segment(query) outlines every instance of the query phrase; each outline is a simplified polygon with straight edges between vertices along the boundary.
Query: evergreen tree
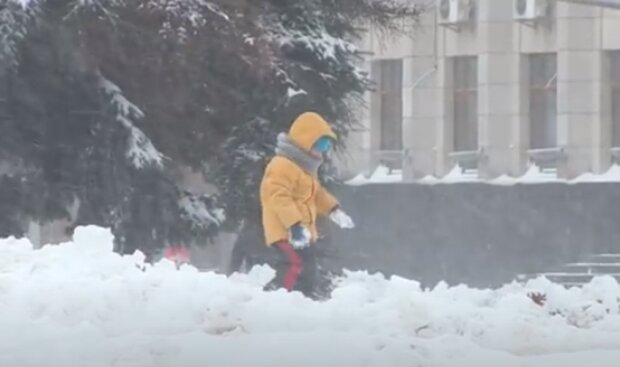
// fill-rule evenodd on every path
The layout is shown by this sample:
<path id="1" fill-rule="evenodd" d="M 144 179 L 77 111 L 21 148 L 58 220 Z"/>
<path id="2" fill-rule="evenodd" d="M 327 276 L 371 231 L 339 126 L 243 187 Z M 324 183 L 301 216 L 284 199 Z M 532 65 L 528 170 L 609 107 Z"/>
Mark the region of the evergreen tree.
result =
<path id="1" fill-rule="evenodd" d="M 363 60 L 363 51 L 356 46 L 367 26 L 389 35 L 410 32 L 423 8 L 405 0 L 272 0 L 261 2 L 259 29 L 270 46 L 269 52 L 270 76 L 266 82 L 258 85 L 259 90 L 245 95 L 249 109 L 244 120 L 235 122 L 219 154 L 216 178 L 223 193 L 224 202 L 230 219 L 260 220 L 252 216 L 257 213 L 258 199 L 258 184 L 267 161 L 273 154 L 277 134 L 287 129 L 298 114 L 309 110 L 321 113 L 332 126 L 340 138 L 336 148 L 338 152 L 342 151 L 349 132 L 356 126 L 356 109 L 364 108 L 363 94 L 373 88 L 368 76 L 360 67 Z"/>
<path id="2" fill-rule="evenodd" d="M 273 153 L 276 134 L 287 129 L 296 115 L 308 109 L 323 113 L 344 141 L 355 120 L 352 114 L 371 84 L 358 65 L 362 53 L 353 45 L 366 21 L 388 30 L 400 29 L 399 21 L 415 19 L 420 9 L 403 0 L 267 0 L 263 1 L 227 0 L 0 0 L 0 235 L 24 233 L 27 219 L 44 222 L 69 216 L 70 208 L 77 206 L 77 224 L 95 224 L 110 227 L 117 237 L 117 251 L 130 253 L 137 248 L 151 254 L 167 244 L 204 243 L 225 222 L 235 229 L 241 219 L 256 218 L 258 184 L 266 161 Z M 178 186 L 178 168 L 190 167 L 203 173 L 221 191 L 217 197 L 186 192 Z"/>
<path id="3" fill-rule="evenodd" d="M 11 168 L 10 175 L 1 177 L 0 190 L 7 199 L 0 210 L 7 219 L 1 226 L 6 234 L 23 234 L 26 220 L 32 219 L 42 223 L 69 216 L 69 208 L 75 203 L 79 204 L 77 224 L 95 224 L 111 227 L 117 238 L 117 251 L 131 252 L 139 247 L 150 255 L 166 244 L 177 243 L 186 244 L 197 238 L 207 239 L 224 218 L 212 198 L 183 192 L 175 181 L 176 162 L 160 151 L 148 135 L 147 126 L 158 124 L 137 104 L 145 101 L 132 102 L 129 92 L 140 96 L 138 88 L 130 89 L 141 80 L 119 72 L 124 66 L 123 54 L 107 48 L 105 57 L 96 53 L 106 43 L 90 42 L 87 37 L 96 34 L 139 44 L 141 40 L 129 37 L 133 33 L 121 28 L 118 24 L 130 24 L 131 13 L 124 3 L 105 3 L 105 8 L 98 2 L 47 1 L 40 3 L 40 15 L 25 33 L 19 28 L 19 55 L 10 55 L 16 64 L 2 75 L 5 100 L 0 113 L 0 145 L 3 161 Z M 157 28 L 148 33 L 151 39 L 160 38 Z M 116 81 L 128 82 L 127 92 Z"/>

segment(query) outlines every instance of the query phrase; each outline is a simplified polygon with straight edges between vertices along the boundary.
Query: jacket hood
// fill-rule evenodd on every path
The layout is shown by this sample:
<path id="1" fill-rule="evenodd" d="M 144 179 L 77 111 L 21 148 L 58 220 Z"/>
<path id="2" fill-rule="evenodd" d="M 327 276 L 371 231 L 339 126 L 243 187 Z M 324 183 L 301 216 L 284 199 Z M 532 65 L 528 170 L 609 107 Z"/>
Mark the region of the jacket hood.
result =
<path id="1" fill-rule="evenodd" d="M 301 148 L 307 152 L 309 152 L 316 141 L 323 136 L 327 136 L 335 140 L 337 139 L 336 135 L 329 125 L 319 114 L 312 112 L 307 112 L 302 114 L 295 120 L 290 129 L 288 135 L 289 139 L 290 139 Z"/>

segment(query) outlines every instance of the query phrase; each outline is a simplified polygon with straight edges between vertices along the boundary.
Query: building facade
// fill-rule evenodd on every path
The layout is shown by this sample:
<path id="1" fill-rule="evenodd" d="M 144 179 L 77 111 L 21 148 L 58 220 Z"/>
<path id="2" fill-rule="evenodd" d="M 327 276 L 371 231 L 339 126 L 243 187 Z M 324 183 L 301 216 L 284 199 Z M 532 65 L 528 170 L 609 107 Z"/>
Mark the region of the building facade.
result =
<path id="1" fill-rule="evenodd" d="M 521 176 L 534 164 L 550 174 L 569 179 L 586 172 L 603 173 L 620 157 L 620 10 L 603 7 L 548 0 L 435 0 L 412 34 L 395 39 L 385 39 L 370 31 L 360 47 L 372 53 L 365 66 L 377 86 L 376 91 L 367 95 L 367 108 L 362 118 L 362 128 L 352 134 L 346 156 L 342 159 L 343 174 L 353 174 L 374 169 L 380 164 L 401 172 L 405 181 L 430 175 L 441 177 L 454 170 L 483 179 L 491 179 L 502 175 Z"/>

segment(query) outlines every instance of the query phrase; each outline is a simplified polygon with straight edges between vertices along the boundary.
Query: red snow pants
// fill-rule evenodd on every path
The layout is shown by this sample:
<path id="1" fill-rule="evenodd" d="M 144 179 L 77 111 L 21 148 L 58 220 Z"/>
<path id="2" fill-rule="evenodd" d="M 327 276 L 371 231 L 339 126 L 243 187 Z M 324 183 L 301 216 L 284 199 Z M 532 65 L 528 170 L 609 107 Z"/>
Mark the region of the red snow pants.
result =
<path id="1" fill-rule="evenodd" d="M 315 286 L 317 274 L 317 257 L 314 245 L 308 247 L 300 250 L 295 250 L 288 241 L 282 241 L 271 246 L 275 252 L 275 259 L 268 264 L 276 270 L 276 276 L 270 283 L 265 286 L 265 290 L 271 290 L 283 288 L 289 291 L 298 290 L 308 297 L 313 294 Z"/>

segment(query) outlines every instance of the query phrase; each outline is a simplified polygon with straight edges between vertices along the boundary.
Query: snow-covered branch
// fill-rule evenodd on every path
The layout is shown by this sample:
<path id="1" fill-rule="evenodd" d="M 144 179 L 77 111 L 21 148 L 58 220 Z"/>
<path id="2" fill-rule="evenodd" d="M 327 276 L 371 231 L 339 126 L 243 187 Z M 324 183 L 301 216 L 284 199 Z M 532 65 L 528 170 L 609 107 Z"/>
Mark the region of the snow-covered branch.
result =
<path id="1" fill-rule="evenodd" d="M 139 169 L 149 166 L 154 166 L 162 169 L 165 156 L 157 150 L 151 141 L 142 130 L 136 127 L 132 121 L 134 119 L 138 120 L 144 118 L 144 113 L 134 104 L 123 95 L 121 89 L 115 84 L 104 77 L 103 75 L 99 74 L 99 85 L 104 92 L 110 99 L 110 103 L 116 110 L 116 120 L 129 130 L 129 139 L 127 156 L 131 161 L 133 166 Z"/>
<path id="2" fill-rule="evenodd" d="M 271 27 L 270 31 L 272 40 L 276 42 L 281 47 L 301 47 L 317 55 L 323 61 L 329 61 L 338 62 L 339 53 L 354 54 L 359 50 L 356 45 L 343 39 L 332 36 L 323 28 L 319 26 L 305 29 L 286 29 L 280 23 L 275 27 Z"/>
<path id="3" fill-rule="evenodd" d="M 223 209 L 215 207 L 213 200 L 207 196 L 197 196 L 187 193 L 179 200 L 179 206 L 181 210 L 181 216 L 190 222 L 193 229 L 205 230 L 212 226 L 219 226 L 223 224 L 226 219 L 226 217 Z"/>
<path id="4" fill-rule="evenodd" d="M 164 16 L 164 20 L 162 24 L 161 34 L 165 37 L 173 35 L 182 40 L 186 39 L 189 33 L 194 33 L 207 24 L 209 15 L 213 14 L 227 22 L 231 20 L 228 14 L 221 9 L 219 5 L 212 1 L 202 0 L 149 0 L 142 6 L 148 10 L 163 12 Z"/>
<path id="5" fill-rule="evenodd" d="M 38 8 L 38 0 L 9 0 L 6 4 L 0 7 L 0 72 L 5 66 L 12 67 L 17 66 L 17 48 L 20 41 L 27 35 L 28 29 L 28 23 L 34 19 Z"/>

